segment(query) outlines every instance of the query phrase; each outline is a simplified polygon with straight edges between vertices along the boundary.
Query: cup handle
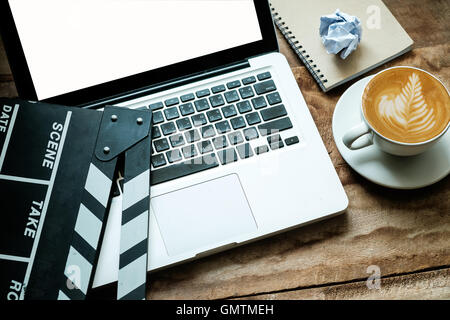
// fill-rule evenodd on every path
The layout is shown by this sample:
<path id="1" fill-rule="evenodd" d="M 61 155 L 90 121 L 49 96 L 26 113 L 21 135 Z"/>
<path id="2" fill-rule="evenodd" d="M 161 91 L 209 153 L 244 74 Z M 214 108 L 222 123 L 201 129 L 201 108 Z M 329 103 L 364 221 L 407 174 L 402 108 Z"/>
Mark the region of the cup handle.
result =
<path id="1" fill-rule="evenodd" d="M 373 140 L 371 138 L 370 134 L 371 130 L 366 123 L 363 122 L 358 125 L 354 127 L 343 136 L 343 142 L 345 146 L 351 150 L 358 150 L 369 146 L 373 144 Z"/>

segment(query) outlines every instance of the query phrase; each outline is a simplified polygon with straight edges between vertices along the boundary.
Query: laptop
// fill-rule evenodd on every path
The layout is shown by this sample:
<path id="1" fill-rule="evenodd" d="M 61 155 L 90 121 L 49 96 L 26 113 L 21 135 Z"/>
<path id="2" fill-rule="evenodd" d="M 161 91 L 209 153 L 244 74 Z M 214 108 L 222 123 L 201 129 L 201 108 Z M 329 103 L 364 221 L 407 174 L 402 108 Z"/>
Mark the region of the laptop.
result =
<path id="1" fill-rule="evenodd" d="M 18 92 L 23 98 L 86 108 L 100 108 L 109 105 L 148 110 L 153 113 L 148 271 L 155 271 L 238 246 L 342 213 L 348 207 L 348 200 L 296 81 L 284 56 L 279 51 L 269 3 L 263 0 L 205 0 L 201 1 L 147 0 L 44 0 L 36 1 L 10 0 L 0 3 L 2 34 Z M 116 282 L 118 276 L 122 199 L 119 194 L 112 202 L 95 275 L 93 288 Z M 139 181 L 134 181 L 134 187 L 139 188 Z M 132 219 L 131 223 L 146 223 Z"/>

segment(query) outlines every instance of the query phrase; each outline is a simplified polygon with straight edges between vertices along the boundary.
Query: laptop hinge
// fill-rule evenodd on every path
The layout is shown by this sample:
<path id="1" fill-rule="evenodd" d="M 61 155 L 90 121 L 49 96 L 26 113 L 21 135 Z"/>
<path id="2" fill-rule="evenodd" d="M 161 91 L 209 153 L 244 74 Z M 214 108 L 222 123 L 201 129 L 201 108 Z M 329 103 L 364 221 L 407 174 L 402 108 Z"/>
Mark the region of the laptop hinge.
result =
<path id="1" fill-rule="evenodd" d="M 108 98 L 91 102 L 87 104 L 81 105 L 78 107 L 93 109 L 101 108 L 107 105 L 112 105 L 138 98 L 144 96 L 182 86 L 191 83 L 199 81 L 217 76 L 250 67 L 248 60 L 247 60 L 224 66 L 220 68 L 208 70 L 203 72 L 196 73 L 185 77 L 175 79 L 132 91 L 120 95 L 108 97 Z"/>

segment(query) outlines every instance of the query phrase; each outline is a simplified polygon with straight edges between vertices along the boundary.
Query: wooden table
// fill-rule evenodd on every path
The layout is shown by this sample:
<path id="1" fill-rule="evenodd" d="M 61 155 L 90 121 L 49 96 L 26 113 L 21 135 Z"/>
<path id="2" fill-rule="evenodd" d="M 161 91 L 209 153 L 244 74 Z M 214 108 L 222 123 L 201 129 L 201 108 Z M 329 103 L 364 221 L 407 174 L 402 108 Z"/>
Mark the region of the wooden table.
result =
<path id="1" fill-rule="evenodd" d="M 350 204 L 346 213 L 338 217 L 298 229 L 248 245 L 149 275 L 148 299 L 207 299 L 230 298 L 269 299 L 450 299 L 450 177 L 430 187 L 413 191 L 400 191 L 383 188 L 369 182 L 352 170 L 341 157 L 333 140 L 331 128 L 333 110 L 340 96 L 354 81 L 325 94 L 321 92 L 313 79 L 279 34 L 280 50 L 286 55 L 350 200 Z M 413 51 L 371 72 L 371 74 L 390 66 L 407 65 L 419 67 L 434 73 L 450 87 L 450 2 L 446 0 L 385 0 L 385 2 L 415 42 Z M 16 92 L 2 45 L 0 48 L 0 96 L 15 96 Z M 369 290 L 365 283 L 368 277 L 367 268 L 372 265 L 379 266 L 381 273 L 381 289 Z"/>

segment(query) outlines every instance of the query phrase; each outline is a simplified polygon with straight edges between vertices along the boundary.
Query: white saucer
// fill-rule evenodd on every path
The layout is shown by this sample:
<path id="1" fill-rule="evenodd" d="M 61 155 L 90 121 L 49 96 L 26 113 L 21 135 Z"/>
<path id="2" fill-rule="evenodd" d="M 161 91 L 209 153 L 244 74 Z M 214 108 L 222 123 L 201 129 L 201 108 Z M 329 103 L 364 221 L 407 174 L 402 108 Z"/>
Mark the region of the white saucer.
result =
<path id="1" fill-rule="evenodd" d="M 340 153 L 346 162 L 358 173 L 369 180 L 379 185 L 396 189 L 415 189 L 425 187 L 435 183 L 446 177 L 450 172 L 450 131 L 435 145 L 430 149 L 424 153 L 413 157 L 401 157 L 393 156 L 383 152 L 373 145 L 359 150 L 353 151 L 346 148 L 342 141 L 342 137 L 347 131 L 361 122 L 360 111 L 360 97 L 365 86 L 373 76 L 362 79 L 351 86 L 342 96 L 338 102 L 334 111 L 332 128 L 334 139 Z"/>

